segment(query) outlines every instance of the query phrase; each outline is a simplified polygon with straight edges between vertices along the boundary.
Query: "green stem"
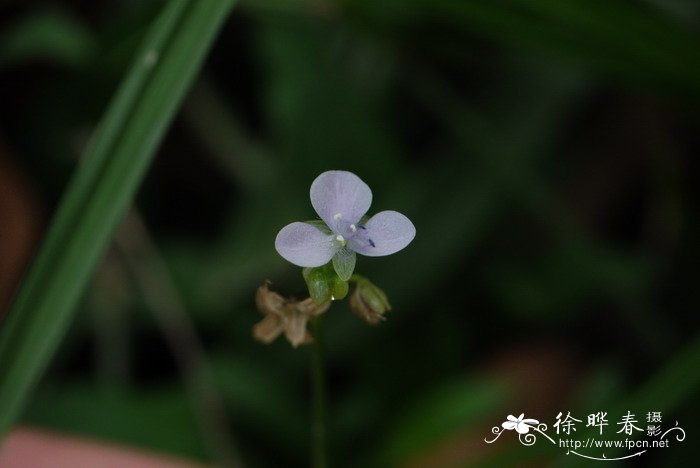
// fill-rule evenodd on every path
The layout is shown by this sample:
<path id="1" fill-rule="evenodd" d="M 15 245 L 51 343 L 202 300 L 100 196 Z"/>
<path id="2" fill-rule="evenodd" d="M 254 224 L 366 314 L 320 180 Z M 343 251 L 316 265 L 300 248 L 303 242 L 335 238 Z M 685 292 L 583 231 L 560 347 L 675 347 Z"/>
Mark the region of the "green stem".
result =
<path id="1" fill-rule="evenodd" d="M 311 323 L 313 331 L 314 341 L 312 345 L 311 364 L 312 405 L 311 447 L 312 467 L 317 468 L 325 468 L 329 465 L 327 464 L 326 441 L 326 403 L 325 380 L 323 361 L 322 322 L 322 316 L 318 316 Z"/>

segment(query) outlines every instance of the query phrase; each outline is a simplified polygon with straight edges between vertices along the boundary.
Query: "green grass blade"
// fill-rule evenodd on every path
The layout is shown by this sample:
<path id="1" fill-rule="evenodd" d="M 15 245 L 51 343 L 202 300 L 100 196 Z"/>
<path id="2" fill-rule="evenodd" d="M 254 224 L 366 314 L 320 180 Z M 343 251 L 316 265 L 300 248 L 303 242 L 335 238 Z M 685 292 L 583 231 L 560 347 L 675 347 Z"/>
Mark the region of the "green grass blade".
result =
<path id="1" fill-rule="evenodd" d="M 233 0 L 171 0 L 154 22 L 135 57 L 132 66 L 102 120 L 58 208 L 36 258 L 20 288 L 8 317 L 0 330 L 0 434 L 4 434 L 20 412 L 29 392 L 45 368 L 69 325 L 78 302 L 118 223 L 129 206 L 158 145 L 201 64 L 215 35 L 233 4 Z"/>

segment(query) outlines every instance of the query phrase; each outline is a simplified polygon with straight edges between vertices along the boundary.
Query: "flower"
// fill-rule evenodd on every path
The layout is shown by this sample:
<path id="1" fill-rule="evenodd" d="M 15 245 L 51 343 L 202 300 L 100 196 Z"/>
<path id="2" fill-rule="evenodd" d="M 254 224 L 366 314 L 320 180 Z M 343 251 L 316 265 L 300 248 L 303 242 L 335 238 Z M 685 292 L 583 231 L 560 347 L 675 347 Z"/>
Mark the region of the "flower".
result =
<path id="1" fill-rule="evenodd" d="M 258 288 L 256 295 L 256 304 L 259 310 L 265 317 L 253 327 L 253 336 L 263 343 L 268 344 L 278 337 L 283 332 L 293 347 L 303 344 L 311 343 L 313 339 L 307 330 L 306 325 L 309 320 L 325 312 L 330 307 L 330 301 L 319 305 L 310 298 L 300 301 L 286 299 L 277 293 L 270 290 L 267 282 Z"/>
<path id="2" fill-rule="evenodd" d="M 371 205 L 372 193 L 369 187 L 357 176 L 349 171 L 325 171 L 315 179 L 310 188 L 310 195 L 312 206 L 325 224 L 315 223 L 294 222 L 286 226 L 278 233 L 275 243 L 276 249 L 280 255 L 293 264 L 303 267 L 319 267 L 332 260 L 335 271 L 343 281 L 349 280 L 355 267 L 357 253 L 368 256 L 383 256 L 395 253 L 408 245 L 416 235 L 415 227 L 407 217 L 395 211 L 381 211 L 364 222 L 363 217 Z"/>
<path id="3" fill-rule="evenodd" d="M 539 424 L 539 421 L 534 419 L 524 419 L 524 413 L 522 413 L 516 418 L 512 415 L 507 415 L 507 421 L 502 423 L 502 427 L 507 430 L 511 430 L 515 429 L 519 434 L 527 434 L 530 428 L 535 426 Z"/>

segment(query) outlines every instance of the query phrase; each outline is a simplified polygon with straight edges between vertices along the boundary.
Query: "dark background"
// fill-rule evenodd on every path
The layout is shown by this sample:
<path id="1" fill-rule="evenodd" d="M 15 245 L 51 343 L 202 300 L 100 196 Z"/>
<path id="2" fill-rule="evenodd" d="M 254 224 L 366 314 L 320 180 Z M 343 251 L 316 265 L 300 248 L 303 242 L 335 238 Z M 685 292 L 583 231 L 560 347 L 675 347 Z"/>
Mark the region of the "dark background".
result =
<path id="1" fill-rule="evenodd" d="M 663 408 L 665 429 L 677 420 L 687 431 L 698 418 L 699 362 L 683 358 L 698 347 L 698 150 L 700 146 L 700 4 L 690 0 L 572 0 L 242 1 L 225 25 L 206 64 L 157 155 L 130 216 L 100 268 L 68 336 L 24 415 L 25 423 L 212 462 L 231 447 L 247 466 L 308 466 L 308 348 L 293 349 L 281 339 L 267 347 L 252 340 L 251 327 L 261 317 L 254 307 L 254 289 L 267 278 L 283 293 L 302 297 L 305 288 L 299 269 L 281 259 L 272 246 L 278 230 L 291 221 L 314 218 L 307 191 L 316 175 L 331 168 L 354 171 L 374 192 L 373 212 L 394 208 L 415 223 L 418 236 L 406 250 L 386 258 L 359 257 L 356 270 L 386 290 L 393 308 L 379 328 L 369 327 L 349 312 L 346 302 L 333 305 L 325 320 L 330 402 L 331 451 L 335 466 L 503 466 L 509 463 L 566 466 L 565 450 L 543 445 L 524 449 L 509 432 L 491 446 L 482 441 L 507 415 L 524 413 L 551 426 L 559 410 L 583 420 L 594 411 L 609 411 L 611 439 L 629 398 L 640 403 L 637 416 Z M 13 1 L 0 2 L 0 296 L 4 309 L 90 135 L 115 90 L 142 35 L 162 4 L 156 1 Z M 697 435 L 635 459 L 635 466 L 679 466 L 692 457 Z"/>

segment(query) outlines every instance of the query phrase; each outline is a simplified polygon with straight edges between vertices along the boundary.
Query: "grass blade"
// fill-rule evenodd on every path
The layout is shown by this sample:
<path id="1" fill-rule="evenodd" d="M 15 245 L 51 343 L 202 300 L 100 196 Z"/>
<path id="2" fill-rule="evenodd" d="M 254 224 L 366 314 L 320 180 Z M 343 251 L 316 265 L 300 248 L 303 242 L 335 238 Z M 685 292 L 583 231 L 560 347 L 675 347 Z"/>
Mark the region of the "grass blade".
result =
<path id="1" fill-rule="evenodd" d="M 108 108 L 82 161 L 70 183 L 47 232 L 36 258 L 20 288 L 12 308 L 0 331 L 0 433 L 5 433 L 20 412 L 29 392 L 45 368 L 69 325 L 78 302 L 117 225 L 128 208 L 158 145 L 201 64 L 217 31 L 233 4 L 233 0 L 171 0 L 155 20 L 135 57 L 132 65 L 114 99 Z"/>

